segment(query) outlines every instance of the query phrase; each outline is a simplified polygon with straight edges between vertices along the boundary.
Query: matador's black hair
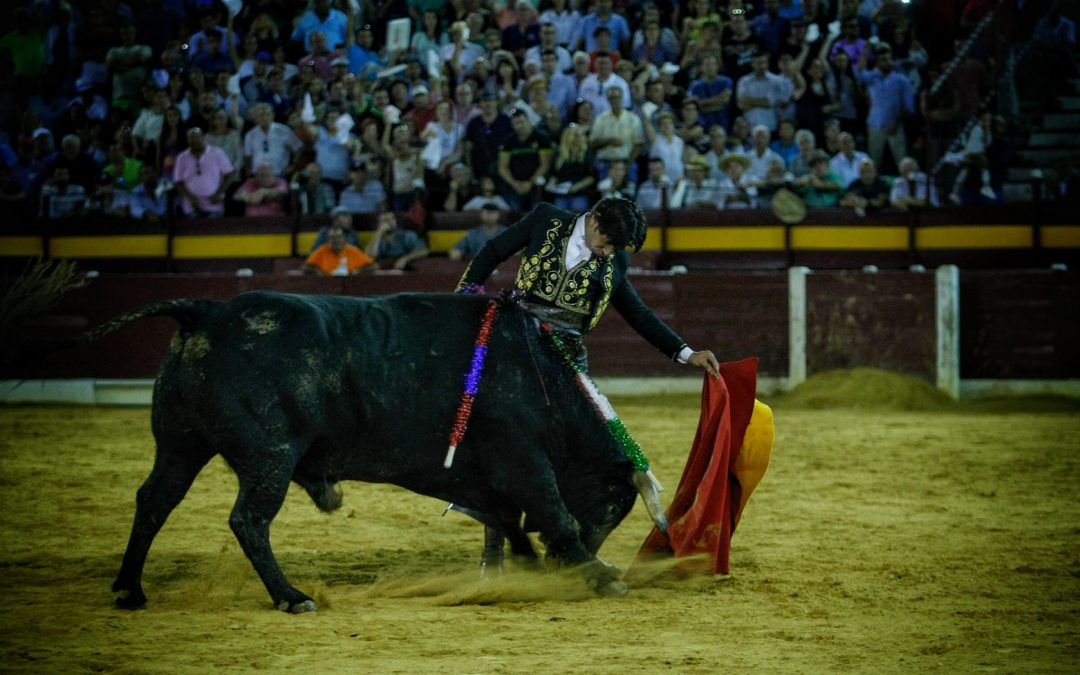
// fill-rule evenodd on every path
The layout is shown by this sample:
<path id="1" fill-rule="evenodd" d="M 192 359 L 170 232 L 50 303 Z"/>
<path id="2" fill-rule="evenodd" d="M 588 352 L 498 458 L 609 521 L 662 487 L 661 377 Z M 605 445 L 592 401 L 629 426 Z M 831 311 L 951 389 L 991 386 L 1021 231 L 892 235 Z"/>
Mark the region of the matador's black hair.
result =
<path id="1" fill-rule="evenodd" d="M 631 200 L 619 197 L 601 199 L 592 207 L 591 212 L 595 218 L 599 232 L 605 235 L 613 246 L 619 249 L 632 247 L 635 252 L 640 250 L 645 241 L 647 230 L 646 220 L 640 208 Z"/>

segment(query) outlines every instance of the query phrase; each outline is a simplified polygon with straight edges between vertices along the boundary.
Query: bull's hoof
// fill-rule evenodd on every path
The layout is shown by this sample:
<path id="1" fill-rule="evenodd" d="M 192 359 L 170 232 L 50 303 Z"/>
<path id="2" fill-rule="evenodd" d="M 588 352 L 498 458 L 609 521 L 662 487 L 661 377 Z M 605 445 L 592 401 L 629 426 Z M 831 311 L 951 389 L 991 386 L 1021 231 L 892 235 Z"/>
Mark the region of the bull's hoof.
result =
<path id="1" fill-rule="evenodd" d="M 130 610 L 143 609 L 147 606 L 147 599 L 144 593 L 138 589 L 133 590 L 129 589 L 119 589 L 114 586 L 114 591 L 121 591 L 123 594 L 115 599 L 115 603 L 118 608 L 126 609 Z"/>
<path id="2" fill-rule="evenodd" d="M 313 599 L 305 594 L 294 588 L 288 588 L 283 597 L 276 601 L 275 606 L 278 610 L 294 614 L 297 614 L 317 611 L 317 606 Z"/>
<path id="3" fill-rule="evenodd" d="M 480 574 L 482 579 L 489 579 L 501 576 L 504 574 L 505 555 L 502 549 L 485 549 L 482 555 L 480 566 Z"/>
<path id="4" fill-rule="evenodd" d="M 589 587 L 600 596 L 607 597 L 624 597 L 628 591 L 628 586 L 619 579 L 621 572 L 618 568 L 598 558 L 582 565 L 582 571 Z"/>
<path id="5" fill-rule="evenodd" d="M 305 600 L 292 602 L 285 600 L 279 602 L 276 606 L 279 610 L 294 614 L 298 614 L 317 611 L 317 607 L 314 601 L 310 598 Z"/>
<path id="6" fill-rule="evenodd" d="M 616 580 L 596 587 L 594 592 L 603 597 L 624 597 L 628 594 L 629 586 L 621 581 Z"/>

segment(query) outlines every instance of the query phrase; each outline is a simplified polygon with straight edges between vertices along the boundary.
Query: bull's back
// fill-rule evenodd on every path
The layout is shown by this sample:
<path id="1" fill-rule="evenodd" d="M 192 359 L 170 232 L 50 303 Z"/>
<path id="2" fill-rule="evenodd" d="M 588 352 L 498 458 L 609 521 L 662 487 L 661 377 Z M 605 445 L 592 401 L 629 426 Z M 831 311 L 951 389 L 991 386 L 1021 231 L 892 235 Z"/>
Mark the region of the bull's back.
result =
<path id="1" fill-rule="evenodd" d="M 173 417 L 173 427 L 187 425 L 217 436 L 232 435 L 217 442 L 228 443 L 250 435 L 283 434 L 299 445 L 335 446 L 332 451 L 340 455 L 352 446 L 361 451 L 389 451 L 387 462 L 396 462 L 408 446 L 444 447 L 471 360 L 474 342 L 487 303 L 483 298 L 451 295 L 411 294 L 371 297 L 307 296 L 253 291 L 221 304 L 175 338 L 155 392 L 155 408 Z M 504 335 L 495 342 L 507 342 L 512 337 Z M 381 459 L 368 457 L 368 465 Z"/>

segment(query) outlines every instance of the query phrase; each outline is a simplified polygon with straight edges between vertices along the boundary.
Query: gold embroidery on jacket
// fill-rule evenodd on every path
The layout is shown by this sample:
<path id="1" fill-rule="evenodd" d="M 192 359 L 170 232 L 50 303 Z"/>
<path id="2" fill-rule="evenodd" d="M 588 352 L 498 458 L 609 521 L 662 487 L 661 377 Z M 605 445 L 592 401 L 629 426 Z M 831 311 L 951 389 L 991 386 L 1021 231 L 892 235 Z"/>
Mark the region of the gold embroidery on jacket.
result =
<path id="1" fill-rule="evenodd" d="M 545 234 L 544 243 L 536 253 L 523 257 L 515 284 L 515 288 L 526 294 L 551 303 L 558 307 L 590 317 L 589 329 L 594 326 L 609 302 L 613 283 L 613 265 L 592 256 L 568 271 L 565 267 L 566 253 L 570 238 L 569 233 L 564 236 L 560 236 L 564 223 L 557 219 L 551 219 L 552 226 Z M 603 290 L 598 302 L 593 302 L 593 282 L 590 278 L 601 266 L 605 266 L 602 282 Z"/>
<path id="2" fill-rule="evenodd" d="M 556 243 L 559 237 L 559 228 L 563 225 L 559 219 L 551 219 L 552 225 L 545 234 L 545 240 L 538 251 L 531 255 L 526 255 L 522 259 L 515 282 L 515 288 L 527 296 L 540 277 L 542 269 L 545 273 L 551 269 L 551 254 L 556 251 Z M 559 267 L 557 257 L 555 267 Z"/>
<path id="3" fill-rule="evenodd" d="M 609 263 L 604 272 L 602 282 L 603 288 L 603 292 L 590 319 L 588 330 L 591 331 L 595 326 L 606 309 L 611 297 L 613 288 L 614 264 Z"/>

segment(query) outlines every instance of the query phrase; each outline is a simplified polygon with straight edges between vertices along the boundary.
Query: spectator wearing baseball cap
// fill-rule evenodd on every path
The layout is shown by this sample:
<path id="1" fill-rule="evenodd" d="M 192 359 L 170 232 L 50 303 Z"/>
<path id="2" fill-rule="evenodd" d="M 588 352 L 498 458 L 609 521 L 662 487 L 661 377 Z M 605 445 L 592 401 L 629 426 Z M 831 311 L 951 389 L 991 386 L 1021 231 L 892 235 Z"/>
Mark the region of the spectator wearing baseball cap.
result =
<path id="1" fill-rule="evenodd" d="M 350 184 L 342 191 L 339 202 L 339 207 L 345 209 L 350 213 L 378 213 L 387 207 L 387 195 L 384 187 L 376 178 L 378 171 L 369 171 L 368 167 L 365 162 L 356 162 L 352 164 L 350 175 Z"/>
<path id="2" fill-rule="evenodd" d="M 431 97 L 428 88 L 423 85 L 414 85 L 411 90 L 411 108 L 403 115 L 403 119 L 411 119 L 414 124 L 413 128 L 417 134 L 426 128 L 435 118 L 435 109 L 431 102 Z"/>
<path id="3" fill-rule="evenodd" d="M 378 49 L 374 44 L 374 33 L 370 24 L 362 24 L 356 27 L 354 35 L 349 39 L 346 54 L 349 60 L 349 72 L 372 80 L 376 78 L 376 73 L 384 66 L 384 62 L 379 53 Z"/>

